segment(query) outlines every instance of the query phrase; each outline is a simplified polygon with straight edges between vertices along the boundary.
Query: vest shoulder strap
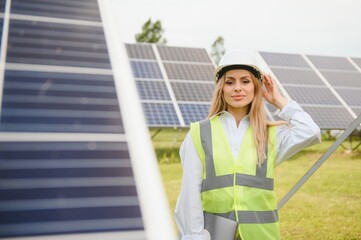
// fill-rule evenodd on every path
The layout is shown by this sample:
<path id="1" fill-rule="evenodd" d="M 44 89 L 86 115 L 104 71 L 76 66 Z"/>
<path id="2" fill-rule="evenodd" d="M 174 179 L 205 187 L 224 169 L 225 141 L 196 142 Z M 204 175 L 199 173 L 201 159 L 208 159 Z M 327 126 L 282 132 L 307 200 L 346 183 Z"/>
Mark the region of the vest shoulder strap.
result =
<path id="1" fill-rule="evenodd" d="M 205 154 L 204 150 L 202 146 L 200 130 L 200 122 L 194 122 L 196 123 L 191 123 L 190 128 L 191 136 L 192 140 L 197 152 L 200 159 L 202 163 L 203 169 L 205 169 Z M 205 177 L 205 171 L 203 171 L 203 180 Z M 209 121 L 209 119 L 205 119 L 207 120 L 202 120 L 205 121 Z"/>

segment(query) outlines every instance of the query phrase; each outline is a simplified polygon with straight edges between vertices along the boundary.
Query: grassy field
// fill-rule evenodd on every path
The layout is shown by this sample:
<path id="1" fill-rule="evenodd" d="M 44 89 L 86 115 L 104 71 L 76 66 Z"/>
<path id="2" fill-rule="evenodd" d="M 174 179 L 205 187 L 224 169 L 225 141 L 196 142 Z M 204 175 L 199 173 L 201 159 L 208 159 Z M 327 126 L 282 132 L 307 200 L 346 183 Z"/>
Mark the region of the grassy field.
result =
<path id="1" fill-rule="evenodd" d="M 352 153 L 347 153 L 340 147 L 283 207 L 279 212 L 282 239 L 287 240 L 310 239 L 314 240 L 325 239 L 335 240 L 342 239 L 361 239 L 361 147 Z M 170 130 L 161 132 L 153 139 L 165 188 L 169 202 L 171 211 L 173 214 L 181 183 L 182 169 L 179 160 L 178 149 L 187 132 L 186 130 Z M 331 145 L 333 141 L 324 141 L 320 144 L 306 149 L 282 164 L 276 169 L 275 188 L 278 199 L 282 198 Z"/>

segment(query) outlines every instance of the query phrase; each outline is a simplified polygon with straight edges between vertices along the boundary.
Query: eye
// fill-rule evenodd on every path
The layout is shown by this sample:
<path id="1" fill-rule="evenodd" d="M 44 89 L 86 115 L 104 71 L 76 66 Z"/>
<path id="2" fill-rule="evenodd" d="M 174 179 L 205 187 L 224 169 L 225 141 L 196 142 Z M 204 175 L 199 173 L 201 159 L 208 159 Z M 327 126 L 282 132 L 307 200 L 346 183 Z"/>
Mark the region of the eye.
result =
<path id="1" fill-rule="evenodd" d="M 251 82 L 250 81 L 249 79 L 245 79 L 241 81 L 243 82 L 242 83 L 246 84 Z"/>
<path id="2" fill-rule="evenodd" d="M 230 80 L 226 80 L 225 84 L 229 85 L 233 84 L 234 81 Z"/>

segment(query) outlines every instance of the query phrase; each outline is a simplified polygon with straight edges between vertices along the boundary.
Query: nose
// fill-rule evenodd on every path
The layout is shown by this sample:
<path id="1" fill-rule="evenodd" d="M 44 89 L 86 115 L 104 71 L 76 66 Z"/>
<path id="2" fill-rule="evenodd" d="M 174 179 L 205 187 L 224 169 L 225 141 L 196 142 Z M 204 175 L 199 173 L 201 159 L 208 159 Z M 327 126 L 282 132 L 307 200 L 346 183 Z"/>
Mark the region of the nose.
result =
<path id="1" fill-rule="evenodd" d="M 233 90 L 237 91 L 241 91 L 242 89 L 242 85 L 240 81 L 236 81 L 235 85 L 235 89 Z"/>

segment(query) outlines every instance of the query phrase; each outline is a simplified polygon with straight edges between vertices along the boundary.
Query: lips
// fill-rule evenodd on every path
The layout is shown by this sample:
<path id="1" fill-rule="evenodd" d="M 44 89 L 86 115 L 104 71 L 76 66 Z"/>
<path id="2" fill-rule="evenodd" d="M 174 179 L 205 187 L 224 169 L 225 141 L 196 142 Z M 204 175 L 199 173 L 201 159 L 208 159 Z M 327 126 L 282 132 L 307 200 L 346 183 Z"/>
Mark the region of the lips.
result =
<path id="1" fill-rule="evenodd" d="M 235 95 L 231 96 L 233 98 L 231 99 L 237 100 L 241 100 L 246 96 L 244 95 Z"/>

